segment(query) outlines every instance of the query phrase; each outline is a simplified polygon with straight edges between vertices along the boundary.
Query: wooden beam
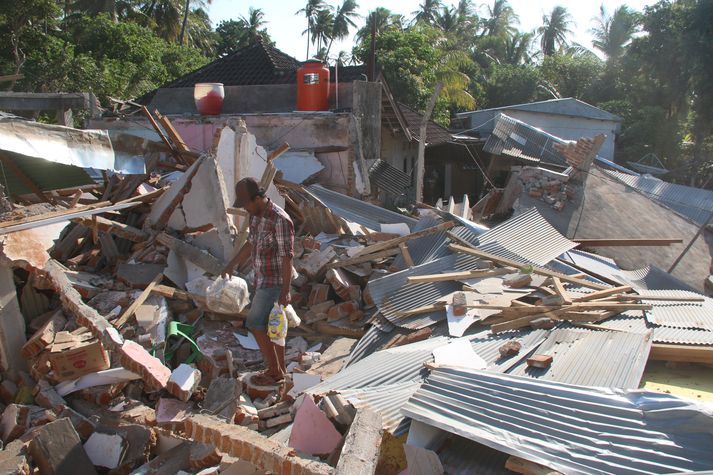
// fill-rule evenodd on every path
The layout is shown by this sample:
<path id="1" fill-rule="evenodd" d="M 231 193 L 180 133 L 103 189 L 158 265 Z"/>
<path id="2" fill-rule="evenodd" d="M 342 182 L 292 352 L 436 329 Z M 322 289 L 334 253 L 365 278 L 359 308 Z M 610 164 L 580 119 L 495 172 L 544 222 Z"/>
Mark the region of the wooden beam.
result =
<path id="1" fill-rule="evenodd" d="M 570 296 L 564 287 L 561 281 L 558 277 L 552 277 L 553 287 L 556 294 L 560 296 L 565 304 L 571 304 L 572 300 Z"/>
<path id="2" fill-rule="evenodd" d="M 159 112 L 158 109 L 154 109 L 154 115 L 157 117 L 158 121 L 162 126 L 166 134 L 173 144 L 178 151 L 179 152 L 190 152 L 190 149 L 187 145 L 183 139 L 173 126 L 170 120 Z"/>
<path id="3" fill-rule="evenodd" d="M 156 224 L 153 227 L 157 229 L 163 229 L 167 224 L 171 216 L 175 210 L 182 202 L 186 194 L 190 191 L 193 178 L 194 178 L 202 164 L 202 160 L 199 158 L 193 165 L 193 170 L 185 176 L 186 180 L 182 189 L 181 188 L 173 199 L 163 211 L 159 217 Z"/>
<path id="4" fill-rule="evenodd" d="M 397 315 L 400 318 L 404 318 L 412 316 L 435 311 L 444 310 L 446 306 L 446 302 L 437 302 L 437 303 L 412 309 L 406 311 L 398 312 Z"/>
<path id="5" fill-rule="evenodd" d="M 469 248 L 454 244 L 450 244 L 449 248 L 451 251 L 463 253 L 479 257 L 496 262 L 502 265 L 521 268 L 527 265 L 511 259 L 498 256 L 494 254 L 477 249 Z M 598 290 L 608 289 L 610 287 L 581 279 L 573 278 L 569 276 L 543 267 L 535 266 L 531 266 L 535 274 L 553 277 L 557 277 L 563 281 Z"/>
<path id="6" fill-rule="evenodd" d="M 446 281 L 455 281 L 486 277 L 491 277 L 501 275 L 512 272 L 511 270 L 502 268 L 497 269 L 488 269 L 448 273 L 413 276 L 407 278 L 407 284 L 413 284 Z"/>
<path id="7" fill-rule="evenodd" d="M 191 301 L 192 294 L 185 291 L 168 286 L 159 284 L 155 286 L 151 289 L 153 292 L 163 296 L 169 298 L 186 301 Z"/>
<path id="8" fill-rule="evenodd" d="M 698 363 L 713 364 L 713 346 L 693 345 L 682 345 L 654 343 L 649 354 L 649 360 Z"/>
<path id="9" fill-rule="evenodd" d="M 356 256 L 361 256 L 374 253 L 383 250 L 399 246 L 399 244 L 415 239 L 447 230 L 451 228 L 455 225 L 453 222 L 449 221 L 417 232 L 380 242 L 366 247 L 359 252 Z"/>
<path id="10" fill-rule="evenodd" d="M 376 253 L 363 256 L 357 256 L 350 258 L 329 263 L 326 267 L 327 269 L 338 268 L 346 266 L 358 264 L 375 260 L 393 256 L 400 253 L 400 249 L 397 248 L 393 249 L 389 249 Z"/>
<path id="11" fill-rule="evenodd" d="M 573 299 L 573 302 L 583 302 L 600 299 L 606 297 L 617 294 L 621 294 L 632 291 L 632 287 L 628 286 L 621 286 L 619 287 L 607 288 Z"/>
<path id="12" fill-rule="evenodd" d="M 96 216 L 75 218 L 70 220 L 88 228 L 96 227 L 100 231 L 110 234 L 116 235 L 118 237 L 129 240 L 133 242 L 142 242 L 149 238 L 148 234 L 141 230 L 132 226 L 114 221 L 101 217 Z"/>
<path id="13" fill-rule="evenodd" d="M 413 267 L 416 265 L 415 264 L 409 251 L 408 248 L 405 243 L 399 243 L 399 248 L 403 257 L 404 261 L 408 267 Z"/>
<path id="14" fill-rule="evenodd" d="M 163 273 L 159 273 L 147 286 L 142 292 L 129 306 L 119 318 L 112 323 L 118 329 L 125 325 L 139 307 L 148 297 L 151 293 L 153 288 L 163 280 Z"/>
<path id="15" fill-rule="evenodd" d="M 668 246 L 672 244 L 678 244 L 683 242 L 683 239 L 677 238 L 647 239 L 641 238 L 634 238 L 632 239 L 573 239 L 573 242 L 577 243 L 582 247 L 612 247 L 635 246 Z"/>

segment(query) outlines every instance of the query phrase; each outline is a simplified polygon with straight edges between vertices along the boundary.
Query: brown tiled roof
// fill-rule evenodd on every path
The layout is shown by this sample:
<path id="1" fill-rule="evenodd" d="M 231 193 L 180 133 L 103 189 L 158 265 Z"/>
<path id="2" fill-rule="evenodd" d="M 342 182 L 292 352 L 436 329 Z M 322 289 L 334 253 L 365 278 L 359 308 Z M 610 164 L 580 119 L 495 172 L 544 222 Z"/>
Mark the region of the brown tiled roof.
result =
<path id="1" fill-rule="evenodd" d="M 162 86 L 164 88 L 192 87 L 197 82 L 213 82 L 222 83 L 226 86 L 283 84 L 290 84 L 295 82 L 295 74 L 300 65 L 299 61 L 276 48 L 267 42 L 258 41 L 252 45 L 218 59 L 199 69 Z M 356 66 L 343 66 L 339 68 L 339 82 L 359 79 L 366 71 L 366 67 L 362 65 Z M 334 67 L 330 67 L 330 81 L 335 82 Z"/>
<path id="2" fill-rule="evenodd" d="M 421 122 L 423 118 L 422 114 L 414 110 L 402 103 L 397 103 L 407 123 L 412 139 L 418 141 L 420 136 L 419 134 Z M 427 145 L 435 145 L 451 141 L 452 140 L 452 136 L 448 130 L 429 119 L 426 132 L 426 141 Z"/>

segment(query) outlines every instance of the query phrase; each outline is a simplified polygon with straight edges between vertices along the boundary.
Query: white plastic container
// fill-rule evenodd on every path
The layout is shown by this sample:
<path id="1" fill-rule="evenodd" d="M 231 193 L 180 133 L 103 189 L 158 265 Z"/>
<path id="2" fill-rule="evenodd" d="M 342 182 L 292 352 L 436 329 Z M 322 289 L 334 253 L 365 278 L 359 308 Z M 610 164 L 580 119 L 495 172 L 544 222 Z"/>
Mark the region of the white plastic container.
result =
<path id="1" fill-rule="evenodd" d="M 197 110 L 202 115 L 218 115 L 221 113 L 223 102 L 225 95 L 223 83 L 196 83 L 194 86 L 194 99 Z"/>

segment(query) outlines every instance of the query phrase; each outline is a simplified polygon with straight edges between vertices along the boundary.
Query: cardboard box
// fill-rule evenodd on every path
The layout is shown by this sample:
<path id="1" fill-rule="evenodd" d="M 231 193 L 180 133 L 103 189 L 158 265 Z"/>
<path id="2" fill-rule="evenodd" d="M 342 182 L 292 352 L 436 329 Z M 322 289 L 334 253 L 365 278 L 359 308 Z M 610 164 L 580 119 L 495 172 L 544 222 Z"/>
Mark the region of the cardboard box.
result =
<path id="1" fill-rule="evenodd" d="M 59 332 L 51 349 L 49 358 L 52 369 L 56 378 L 61 381 L 75 379 L 81 376 L 109 368 L 110 364 L 108 354 L 104 349 L 101 343 L 88 334 L 78 336 L 63 332 Z"/>

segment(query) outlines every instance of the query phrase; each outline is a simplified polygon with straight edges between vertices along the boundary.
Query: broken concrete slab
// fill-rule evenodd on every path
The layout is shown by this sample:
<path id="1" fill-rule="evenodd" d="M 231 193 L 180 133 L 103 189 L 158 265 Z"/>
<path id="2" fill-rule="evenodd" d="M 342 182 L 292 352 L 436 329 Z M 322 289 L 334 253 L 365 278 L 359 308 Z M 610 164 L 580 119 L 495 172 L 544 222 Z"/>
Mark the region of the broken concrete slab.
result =
<path id="1" fill-rule="evenodd" d="M 319 374 L 297 373 L 293 373 L 292 378 L 293 386 L 287 394 L 293 398 L 296 398 L 300 394 L 306 390 L 320 383 L 322 379 Z"/>
<path id="2" fill-rule="evenodd" d="M 0 475 L 27 475 L 31 474 L 27 459 L 27 449 L 26 444 L 19 440 L 11 443 L 4 447 L 2 451 L 0 451 Z"/>
<path id="3" fill-rule="evenodd" d="M 192 404 L 169 398 L 160 398 L 157 403 L 155 412 L 156 422 L 159 426 L 166 426 L 171 427 L 176 424 L 180 424 L 189 416 Z"/>
<path id="4" fill-rule="evenodd" d="M 380 414 L 368 408 L 360 408 L 357 413 L 345 438 L 340 457 L 336 469 L 336 473 L 362 473 L 371 474 L 375 473 L 378 462 L 383 430 L 382 425 L 382 418 Z"/>
<path id="5" fill-rule="evenodd" d="M 30 443 L 29 449 L 33 462 L 39 469 L 40 475 L 53 475 L 96 474 L 95 468 L 81 444 L 79 436 L 67 417 L 47 424 L 39 429 Z"/>
<path id="6" fill-rule="evenodd" d="M 287 151 L 277 158 L 272 162 L 279 172 L 282 172 L 282 178 L 293 183 L 301 184 L 313 177 L 322 171 L 325 167 L 315 156 L 313 152 L 305 152 Z"/>
<path id="7" fill-rule="evenodd" d="M 314 455 L 323 455 L 332 453 L 339 445 L 342 441 L 342 436 L 327 417 L 315 404 L 312 397 L 306 396 L 296 413 L 290 435 L 288 446 L 302 452 Z"/>
<path id="8" fill-rule="evenodd" d="M 242 386 L 241 382 L 233 378 L 216 378 L 211 382 L 203 402 L 203 409 L 207 412 L 230 422 L 234 421 L 237 410 L 238 400 L 242 390 Z"/>
<path id="9" fill-rule="evenodd" d="M 348 359 L 351 352 L 358 340 L 349 338 L 337 338 L 322 354 L 319 361 L 312 365 L 307 372 L 320 375 L 324 380 L 337 373 Z"/>
<path id="10" fill-rule="evenodd" d="M 101 431 L 97 430 L 92 434 L 84 445 L 84 450 L 94 466 L 110 470 L 119 467 L 128 445 L 125 439 L 118 433 Z"/>
<path id="11" fill-rule="evenodd" d="M 143 263 L 131 264 L 126 263 L 117 265 L 116 278 L 132 288 L 138 289 L 142 289 L 146 287 L 161 273 L 162 273 L 165 267 L 163 264 L 151 264 Z"/>
<path id="12" fill-rule="evenodd" d="M 201 380 L 201 372 L 193 366 L 186 364 L 181 364 L 172 372 L 167 384 L 166 390 L 181 401 L 188 401 L 196 390 Z"/>

